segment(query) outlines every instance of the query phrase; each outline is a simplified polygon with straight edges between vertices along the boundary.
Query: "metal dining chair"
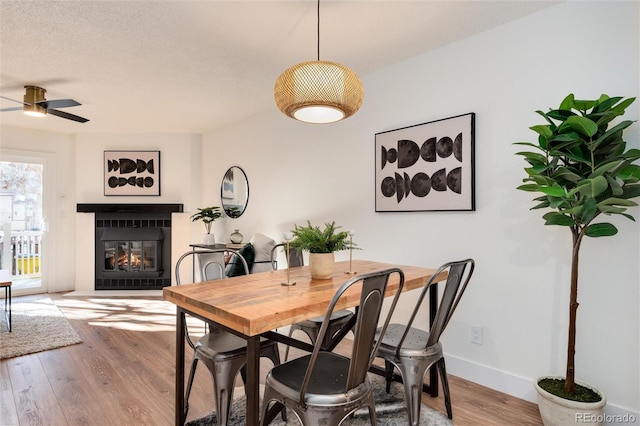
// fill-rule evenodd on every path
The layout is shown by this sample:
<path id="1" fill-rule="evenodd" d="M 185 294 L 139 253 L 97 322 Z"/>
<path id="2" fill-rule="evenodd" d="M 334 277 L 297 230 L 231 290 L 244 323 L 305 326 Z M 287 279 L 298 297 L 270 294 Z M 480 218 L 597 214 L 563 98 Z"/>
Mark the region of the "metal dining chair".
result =
<path id="1" fill-rule="evenodd" d="M 312 353 L 274 367 L 266 376 L 261 421 L 262 426 L 266 424 L 271 403 L 282 404 L 291 410 L 302 425 L 312 425 L 337 426 L 348 416 L 361 407 L 368 407 L 371 424 L 376 425 L 375 408 L 372 389 L 367 373 L 375 357 L 378 346 L 374 341 L 377 326 L 380 316 L 388 282 L 392 274 L 398 274 L 398 288 L 381 330 L 386 329 L 404 284 L 404 274 L 399 268 L 392 268 L 386 270 L 365 274 L 352 278 L 341 286 L 334 295 L 324 316 Z M 336 306 L 346 291 L 357 284 L 361 284 L 359 308 L 356 319 L 355 335 L 350 358 L 323 350 L 321 343 L 328 332 L 331 319 Z"/>
<path id="2" fill-rule="evenodd" d="M 405 397 L 410 425 L 418 426 L 420 420 L 421 396 L 425 376 L 429 368 L 436 362 L 441 379 L 447 413 L 449 418 L 453 417 L 448 383 L 442 346 L 439 339 L 459 303 L 473 273 L 476 264 L 472 258 L 465 260 L 446 263 L 437 270 L 423 288 L 407 324 L 390 324 L 386 331 L 380 327 L 376 334 L 376 341 L 380 344 L 377 356 L 383 358 L 385 362 L 386 382 L 386 392 L 390 392 L 390 384 L 394 371 L 394 367 L 398 369 L 401 375 L 405 390 Z M 445 270 L 448 274 L 445 287 L 429 332 L 414 327 L 414 322 L 429 288 L 436 278 Z"/>
<path id="3" fill-rule="evenodd" d="M 230 412 L 231 403 L 233 399 L 234 383 L 238 373 L 241 372 L 245 383 L 244 370 L 247 355 L 246 340 L 228 331 L 221 326 L 211 325 L 206 333 L 194 343 L 188 331 L 186 320 L 184 329 L 187 342 L 194 350 L 185 397 L 184 418 L 186 418 L 189 407 L 188 402 L 198 362 L 202 361 L 209 371 L 213 380 L 214 390 L 216 401 L 218 425 L 227 425 Z M 229 249 L 208 249 L 206 250 L 194 250 L 184 253 L 177 261 L 175 271 L 177 285 L 182 284 L 180 273 L 182 263 L 188 260 L 196 263 L 196 256 L 219 254 L 221 259 L 230 254 L 234 255 L 242 264 L 247 275 L 249 270 L 246 260 L 238 251 Z M 280 365 L 280 359 L 277 342 L 268 339 L 262 338 L 260 342 L 260 355 L 269 358 L 276 365 Z M 200 275 L 204 281 L 208 281 L 208 272 L 215 271 L 215 276 L 219 277 L 218 273 L 220 269 L 224 270 L 224 265 L 215 268 L 212 264 L 211 256 L 203 256 L 208 258 L 206 262 L 201 262 Z M 285 409 L 282 413 L 283 420 L 286 420 Z"/>
<path id="4" fill-rule="evenodd" d="M 322 344 L 323 350 L 328 350 L 332 340 L 336 333 L 343 329 L 355 314 L 349 310 L 341 310 L 334 312 L 330 321 L 329 327 Z M 313 344 L 317 341 L 319 331 L 324 317 L 316 317 L 311 319 L 302 321 L 291 325 L 288 336 L 291 337 L 294 331 L 300 330 L 308 336 Z M 289 267 L 293 267 L 304 266 L 304 259 L 301 253 L 295 249 L 291 248 L 288 255 L 289 263 Z M 286 243 L 281 243 L 274 246 L 271 252 L 271 262 L 273 270 L 277 270 L 277 257 L 278 249 L 286 250 Z M 287 361 L 290 347 L 286 346 L 284 360 Z"/>

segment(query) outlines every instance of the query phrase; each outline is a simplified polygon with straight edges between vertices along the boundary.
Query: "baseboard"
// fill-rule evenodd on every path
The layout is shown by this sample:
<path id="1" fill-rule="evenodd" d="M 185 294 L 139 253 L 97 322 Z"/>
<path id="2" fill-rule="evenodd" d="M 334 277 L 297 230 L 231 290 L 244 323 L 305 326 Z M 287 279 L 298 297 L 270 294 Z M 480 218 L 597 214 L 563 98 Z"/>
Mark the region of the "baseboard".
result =
<path id="1" fill-rule="evenodd" d="M 524 400 L 537 403 L 533 380 L 484 365 L 462 358 L 447 354 L 445 355 L 447 372 L 455 376 L 463 378 L 470 381 Z"/>
<path id="2" fill-rule="evenodd" d="M 537 396 L 534 388 L 533 379 L 523 377 L 484 365 L 472 361 L 447 354 L 446 359 L 447 373 L 530 402 L 537 403 Z M 605 410 L 605 416 L 603 423 L 609 425 L 640 425 L 640 412 L 635 412 L 615 404 L 608 401 Z"/>

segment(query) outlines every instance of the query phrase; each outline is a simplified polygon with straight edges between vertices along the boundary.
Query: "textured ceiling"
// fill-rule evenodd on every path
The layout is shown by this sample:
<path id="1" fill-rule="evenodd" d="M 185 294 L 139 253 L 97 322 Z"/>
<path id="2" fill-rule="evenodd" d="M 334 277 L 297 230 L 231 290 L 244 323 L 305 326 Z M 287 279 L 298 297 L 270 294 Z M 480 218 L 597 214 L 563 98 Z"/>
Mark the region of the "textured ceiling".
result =
<path id="1" fill-rule="evenodd" d="M 82 124 L 49 115 L 45 118 L 27 117 L 19 111 L 0 113 L 0 124 L 67 133 L 201 133 L 245 119 L 275 106 L 272 87 L 280 73 L 295 63 L 316 59 L 316 2 L 312 0 L 267 1 L 14 1 L 0 0 L 0 96 L 22 101 L 25 84 L 41 86 L 47 90 L 47 99 L 73 98 L 83 105 L 63 110 L 91 120 Z M 555 1 L 373 1 L 322 0 L 320 7 L 320 57 L 347 65 L 362 77 L 379 69 L 532 13 L 559 2 Z M 21 106 L 6 99 L 0 99 L 0 108 Z"/>

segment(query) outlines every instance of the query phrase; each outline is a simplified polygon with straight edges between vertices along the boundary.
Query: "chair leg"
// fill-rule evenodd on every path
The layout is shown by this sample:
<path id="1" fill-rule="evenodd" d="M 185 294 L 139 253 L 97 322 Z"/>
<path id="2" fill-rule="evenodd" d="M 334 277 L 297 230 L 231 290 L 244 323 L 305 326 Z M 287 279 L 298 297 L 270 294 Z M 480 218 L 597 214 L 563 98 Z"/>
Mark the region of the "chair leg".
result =
<path id="1" fill-rule="evenodd" d="M 184 407 L 184 418 L 186 419 L 188 412 L 189 407 L 189 403 L 188 403 L 191 390 L 198 361 L 198 358 L 194 357 L 191 364 L 186 393 L 184 401 L 185 406 Z"/>
<path id="2" fill-rule="evenodd" d="M 437 363 L 437 367 L 440 374 L 444 396 L 446 409 L 447 409 L 447 414 L 449 419 L 452 419 L 452 408 L 450 398 L 450 394 L 447 376 L 445 363 L 445 359 L 441 358 Z"/>
<path id="3" fill-rule="evenodd" d="M 4 287 L 5 292 L 4 307 L 4 314 L 6 321 L 8 332 L 12 332 L 11 315 L 11 304 L 12 300 L 11 287 L 10 285 Z"/>
<path id="4" fill-rule="evenodd" d="M 412 426 L 419 426 L 421 405 L 422 386 L 424 381 L 425 374 L 428 366 L 406 363 L 400 363 L 400 368 L 405 390 L 405 398 L 409 420 L 409 424 Z"/>
<path id="5" fill-rule="evenodd" d="M 276 343 L 268 348 L 266 353 L 263 355 L 267 356 L 273 363 L 275 367 L 281 364 L 281 361 L 278 346 Z M 283 405 L 281 412 L 281 419 L 286 423 L 287 419 L 286 407 Z M 288 345 L 287 348 L 288 350 Z"/>
<path id="6" fill-rule="evenodd" d="M 377 424 L 377 418 L 375 410 L 375 403 L 372 398 L 372 400 L 368 405 L 369 415 L 370 421 L 372 426 L 376 426 Z"/>
<path id="7" fill-rule="evenodd" d="M 291 337 L 294 331 L 298 329 L 300 329 L 300 327 L 295 324 L 292 324 L 289 331 L 288 337 Z M 287 345 L 285 350 L 285 354 L 284 361 L 285 363 L 288 359 L 288 356 L 290 347 L 291 346 Z"/>
<path id="8" fill-rule="evenodd" d="M 390 393 L 390 389 L 394 371 L 394 365 L 389 361 L 385 360 L 385 372 L 386 390 L 386 394 Z"/>
<path id="9" fill-rule="evenodd" d="M 203 359 L 203 362 L 209 370 L 212 377 L 217 410 L 217 424 L 223 426 L 227 425 L 230 412 L 234 388 L 234 383 L 238 372 L 245 363 L 245 359 L 241 359 L 230 361 L 225 361 L 218 363 Z"/>
<path id="10" fill-rule="evenodd" d="M 261 426 L 268 425 L 265 422 L 266 417 L 269 410 L 270 403 L 282 403 L 275 398 L 276 394 L 270 386 L 266 386 L 265 389 L 262 402 L 262 407 L 261 411 L 262 411 L 260 418 L 260 422 Z M 283 403 L 283 407 L 282 411 L 286 413 L 286 407 Z"/>

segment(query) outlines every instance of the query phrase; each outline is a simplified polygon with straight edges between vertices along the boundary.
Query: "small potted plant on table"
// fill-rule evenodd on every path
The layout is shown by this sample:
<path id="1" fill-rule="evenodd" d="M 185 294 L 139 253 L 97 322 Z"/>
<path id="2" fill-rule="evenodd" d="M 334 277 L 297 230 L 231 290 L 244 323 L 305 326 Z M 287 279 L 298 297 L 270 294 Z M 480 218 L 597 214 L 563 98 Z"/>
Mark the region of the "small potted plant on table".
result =
<path id="1" fill-rule="evenodd" d="M 323 230 L 307 221 L 307 226 L 295 226 L 292 232 L 294 238 L 289 245 L 300 252 L 305 251 L 309 252 L 309 266 L 312 279 L 328 279 L 332 277 L 334 266 L 334 252 L 348 249 L 352 246 L 349 241 L 349 234 L 345 231 L 336 231 L 341 226 L 336 226 L 334 222 L 326 223 Z"/>
<path id="2" fill-rule="evenodd" d="M 640 196 L 640 166 L 634 164 L 640 157 L 640 149 L 625 150 L 627 145 L 623 139 L 623 130 L 631 125 L 632 121 L 622 121 L 609 129 L 609 124 L 616 118 L 622 115 L 635 98 L 626 99 L 604 95 L 596 100 L 576 100 L 572 93 L 563 100 L 558 109 L 547 112 L 537 111 L 548 123 L 531 127 L 538 135 L 538 143 L 520 142 L 516 143 L 529 147 L 534 151 L 517 152 L 529 163 L 520 190 L 539 193 L 534 200 L 537 204 L 531 209 L 545 209 L 545 225 L 563 226 L 570 230 L 572 235 L 571 260 L 571 272 L 569 286 L 569 320 L 566 373 L 564 377 L 556 378 L 543 377 L 536 382 L 540 412 L 544 425 L 564 425 L 577 423 L 586 414 L 590 414 L 596 419 L 601 418 L 606 400 L 603 394 L 575 381 L 575 353 L 578 282 L 578 264 L 580 247 L 584 237 L 604 237 L 616 235 L 617 229 L 612 223 L 595 221 L 605 216 L 617 214 L 632 220 L 632 216 L 626 213 L 626 208 L 638 205 L 630 199 Z M 594 398 L 582 396 L 589 394 Z"/>
<path id="3" fill-rule="evenodd" d="M 222 214 L 219 207 L 215 206 L 211 206 L 213 207 L 198 208 L 198 212 L 191 216 L 192 221 L 194 222 L 199 220 L 203 222 L 205 226 L 206 232 L 204 236 L 204 244 L 209 245 L 215 245 L 215 236 L 211 232 L 211 228 L 214 221 L 220 218 Z"/>

